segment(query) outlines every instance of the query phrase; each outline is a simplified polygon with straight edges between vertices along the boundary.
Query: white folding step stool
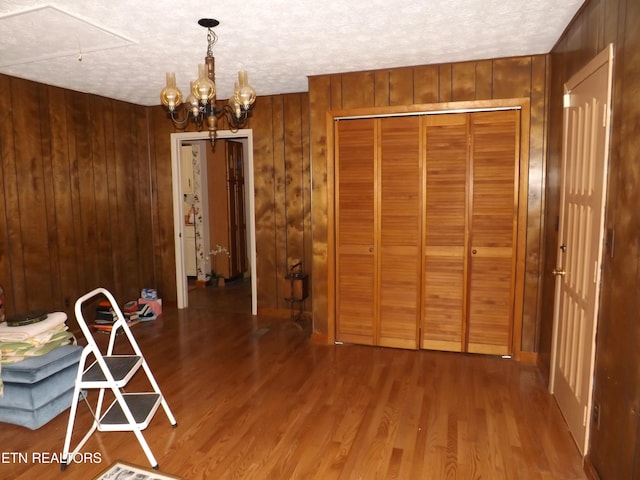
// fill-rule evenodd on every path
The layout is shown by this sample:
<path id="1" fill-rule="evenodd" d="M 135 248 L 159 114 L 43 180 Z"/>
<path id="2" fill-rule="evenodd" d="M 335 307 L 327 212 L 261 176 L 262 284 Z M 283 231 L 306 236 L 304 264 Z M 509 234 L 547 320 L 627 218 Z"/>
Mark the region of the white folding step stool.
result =
<path id="1" fill-rule="evenodd" d="M 172 426 L 176 427 L 177 423 L 151 372 L 147 363 L 125 319 L 112 294 L 104 288 L 97 288 L 79 298 L 75 304 L 75 313 L 77 321 L 87 341 L 87 346 L 82 350 L 73 398 L 79 398 L 81 392 L 92 389 L 99 389 L 95 410 L 86 402 L 95 417 L 92 426 L 73 451 L 70 451 L 73 429 L 78 402 L 72 402 L 62 455 L 61 469 L 65 470 L 90 437 L 96 431 L 133 431 L 152 467 L 157 470 L 158 464 L 141 431 L 146 429 L 159 406 L 161 405 Z M 82 307 L 85 302 L 101 295 L 105 296 L 116 314 L 116 318 L 111 330 L 106 354 L 101 352 L 82 313 Z M 125 393 L 123 389 L 141 366 L 153 391 L 147 392 Z M 122 329 L 135 354 L 119 355 L 113 354 L 117 331 Z M 105 390 L 110 390 L 116 398 L 106 410 L 102 413 Z M 92 364 L 86 367 L 87 360 L 91 354 L 95 358 Z"/>

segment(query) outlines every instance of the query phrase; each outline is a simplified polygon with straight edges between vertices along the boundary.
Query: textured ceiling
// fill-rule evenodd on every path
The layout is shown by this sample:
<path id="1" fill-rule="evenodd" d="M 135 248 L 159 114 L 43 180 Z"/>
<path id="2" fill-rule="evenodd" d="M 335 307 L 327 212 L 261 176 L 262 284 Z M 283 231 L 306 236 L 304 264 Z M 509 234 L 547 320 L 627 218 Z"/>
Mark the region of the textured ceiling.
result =
<path id="1" fill-rule="evenodd" d="M 308 91 L 307 77 L 312 75 L 545 53 L 549 52 L 584 0 L 324 0 L 221 0 L 214 2 L 187 0 L 61 0 L 46 2 L 31 0 L 0 0 L 0 73 L 144 105 L 158 105 L 166 71 L 176 71 L 178 87 L 185 91 L 197 74 L 197 64 L 202 63 L 207 47 L 206 30 L 196 23 L 202 17 L 219 19 L 220 25 L 214 29 L 219 38 L 215 51 L 218 98 L 229 98 L 238 69 L 248 69 L 250 82 L 259 95 Z"/>

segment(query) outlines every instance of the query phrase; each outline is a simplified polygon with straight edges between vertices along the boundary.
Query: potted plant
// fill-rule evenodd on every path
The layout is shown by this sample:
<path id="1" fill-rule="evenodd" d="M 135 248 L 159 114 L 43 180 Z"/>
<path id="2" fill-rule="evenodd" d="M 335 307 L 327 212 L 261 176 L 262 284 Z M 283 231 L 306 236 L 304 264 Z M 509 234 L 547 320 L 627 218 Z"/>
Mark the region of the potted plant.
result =
<path id="1" fill-rule="evenodd" d="M 213 256 L 213 275 L 217 280 L 217 286 L 221 287 L 225 287 L 225 279 L 223 275 L 218 272 L 217 265 L 217 255 L 221 254 L 225 254 L 230 259 L 230 253 L 227 248 L 217 244 L 215 249 L 210 251 L 210 256 Z"/>

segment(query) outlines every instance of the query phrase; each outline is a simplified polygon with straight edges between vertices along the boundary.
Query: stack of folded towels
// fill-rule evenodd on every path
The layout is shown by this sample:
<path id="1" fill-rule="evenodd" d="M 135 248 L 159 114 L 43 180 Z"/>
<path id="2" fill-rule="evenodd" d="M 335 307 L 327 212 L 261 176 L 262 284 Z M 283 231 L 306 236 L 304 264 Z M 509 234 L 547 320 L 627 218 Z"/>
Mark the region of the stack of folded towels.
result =
<path id="1" fill-rule="evenodd" d="M 5 364 L 14 363 L 29 357 L 43 355 L 56 348 L 73 342 L 73 336 L 68 330 L 66 323 L 67 315 L 63 312 L 54 312 L 47 314 L 45 319 L 36 323 L 20 326 L 10 326 L 5 322 L 0 323 L 0 363 Z"/>

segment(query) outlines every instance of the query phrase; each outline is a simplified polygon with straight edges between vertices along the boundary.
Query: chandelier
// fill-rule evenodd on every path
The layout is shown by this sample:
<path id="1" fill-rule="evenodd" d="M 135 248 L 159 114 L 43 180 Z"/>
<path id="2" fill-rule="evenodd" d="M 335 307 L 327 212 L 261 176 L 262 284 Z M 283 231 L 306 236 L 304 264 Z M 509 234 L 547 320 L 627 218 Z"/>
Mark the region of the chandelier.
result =
<path id="1" fill-rule="evenodd" d="M 213 48 L 218 38 L 212 28 L 219 26 L 219 20 L 204 18 L 199 20 L 197 24 L 208 29 L 207 37 L 208 45 L 204 64 L 198 65 L 198 78 L 190 83 L 190 92 L 185 101 L 186 109 L 181 119 L 182 92 L 176 86 L 175 72 L 166 72 L 166 85 L 160 93 L 161 102 L 168 110 L 172 121 L 177 128 L 184 129 L 191 119 L 199 131 L 206 125 L 212 145 L 216 142 L 217 119 L 224 116 L 231 130 L 236 131 L 246 125 L 252 107 L 256 97 L 254 89 L 249 85 L 246 71 L 238 71 L 238 81 L 235 85 L 234 92 L 226 104 L 219 108 L 216 104 L 215 61 L 213 54 Z"/>

